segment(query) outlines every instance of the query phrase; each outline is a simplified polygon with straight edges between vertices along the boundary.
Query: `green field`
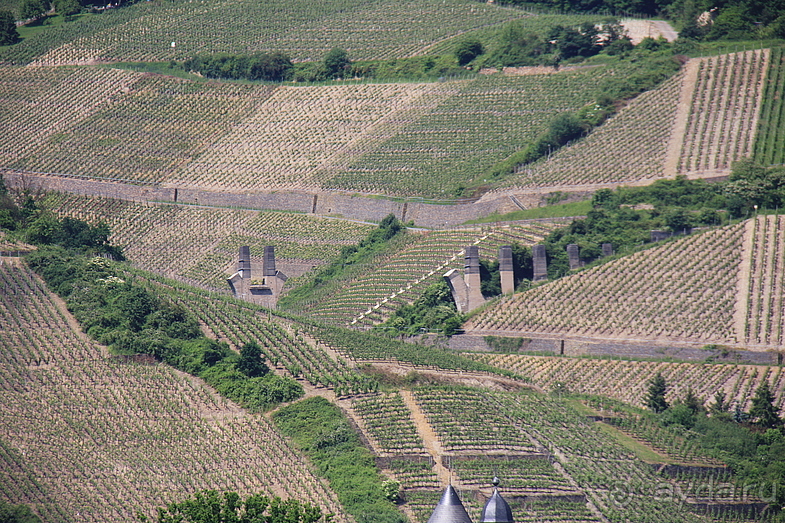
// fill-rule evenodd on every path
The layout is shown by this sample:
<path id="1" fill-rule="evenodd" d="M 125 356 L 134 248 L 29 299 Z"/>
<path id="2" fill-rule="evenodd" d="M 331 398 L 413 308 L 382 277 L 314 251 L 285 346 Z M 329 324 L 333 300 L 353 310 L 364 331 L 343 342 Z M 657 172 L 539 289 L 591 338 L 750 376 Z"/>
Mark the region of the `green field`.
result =
<path id="1" fill-rule="evenodd" d="M 755 142 L 754 159 L 764 165 L 781 164 L 785 163 L 785 102 L 783 98 L 785 94 L 785 54 L 782 47 L 771 49 L 770 66 L 766 79 L 759 125 Z"/>

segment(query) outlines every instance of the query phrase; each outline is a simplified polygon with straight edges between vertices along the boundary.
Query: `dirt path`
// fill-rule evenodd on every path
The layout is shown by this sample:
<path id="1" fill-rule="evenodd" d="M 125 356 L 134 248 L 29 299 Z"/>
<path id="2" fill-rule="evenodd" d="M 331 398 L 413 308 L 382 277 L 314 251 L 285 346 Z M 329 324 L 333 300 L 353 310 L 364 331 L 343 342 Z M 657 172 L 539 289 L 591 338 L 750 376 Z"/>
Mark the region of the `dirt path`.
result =
<path id="1" fill-rule="evenodd" d="M 733 317 L 734 321 L 736 337 L 738 343 L 745 343 L 747 338 L 746 323 L 749 306 L 749 295 L 751 272 L 751 259 L 753 252 L 755 237 L 756 220 L 748 220 L 746 224 L 742 240 L 741 259 L 738 267 L 736 300 Z"/>
<path id="2" fill-rule="evenodd" d="M 418 404 L 417 404 L 411 391 L 407 390 L 401 390 L 400 393 L 404 403 L 410 411 L 419 435 L 422 439 L 426 450 L 432 457 L 435 463 L 434 468 L 441 486 L 445 487 L 451 483 L 451 476 L 450 471 L 442 464 L 442 458 L 444 451 L 433 428 L 428 421 L 424 413 Z"/>
<path id="3" fill-rule="evenodd" d="M 701 60 L 699 59 L 691 59 L 685 66 L 683 74 L 682 85 L 675 120 L 672 129 L 665 157 L 664 170 L 665 177 L 675 177 L 678 173 L 679 162 L 682 149 L 687 128 L 694 90 L 698 79 L 698 72 Z"/>

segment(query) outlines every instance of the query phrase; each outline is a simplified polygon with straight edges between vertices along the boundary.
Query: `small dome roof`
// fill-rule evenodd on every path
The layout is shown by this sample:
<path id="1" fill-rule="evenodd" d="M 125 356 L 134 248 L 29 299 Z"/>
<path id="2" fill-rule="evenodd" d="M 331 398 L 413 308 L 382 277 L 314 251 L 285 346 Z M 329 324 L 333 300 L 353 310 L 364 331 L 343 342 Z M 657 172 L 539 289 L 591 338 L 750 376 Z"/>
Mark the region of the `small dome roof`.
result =
<path id="1" fill-rule="evenodd" d="M 512 512 L 508 504 L 499 493 L 497 488 L 494 488 L 494 491 L 492 495 L 488 500 L 482 512 L 481 523 L 514 523 Z"/>
<path id="2" fill-rule="evenodd" d="M 457 493 L 452 485 L 448 485 L 444 492 L 440 501 L 428 521 L 428 523 L 472 523 Z"/>

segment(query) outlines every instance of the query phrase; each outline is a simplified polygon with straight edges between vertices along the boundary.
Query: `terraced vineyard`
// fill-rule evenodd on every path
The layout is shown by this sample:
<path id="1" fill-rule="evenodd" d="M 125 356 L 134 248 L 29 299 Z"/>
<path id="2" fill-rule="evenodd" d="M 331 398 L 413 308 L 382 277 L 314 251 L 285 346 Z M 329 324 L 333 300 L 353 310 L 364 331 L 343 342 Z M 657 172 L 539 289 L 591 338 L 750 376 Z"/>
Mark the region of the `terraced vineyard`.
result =
<path id="1" fill-rule="evenodd" d="M 371 435 L 375 443 L 382 452 L 392 454 L 425 454 L 424 443 L 418 434 L 410 413 L 398 393 L 391 393 L 356 399 L 352 403 L 352 407 L 361 417 L 365 425 L 366 432 Z M 412 467 L 414 471 L 421 467 Z M 400 466 L 408 470 L 406 466 Z"/>
<path id="2" fill-rule="evenodd" d="M 408 112 L 424 110 L 456 91 L 453 83 L 430 84 L 360 84 L 340 86 L 280 87 L 266 102 L 261 104 L 228 134 L 213 144 L 206 153 L 184 167 L 172 177 L 171 183 L 212 188 L 227 188 L 260 189 L 317 187 L 328 181 L 322 171 L 331 172 L 331 163 L 347 162 L 345 158 L 373 146 L 380 139 L 373 134 L 392 132 L 403 123 L 398 121 Z"/>
<path id="3" fill-rule="evenodd" d="M 69 216 L 95 223 L 102 221 L 108 224 L 113 232 L 111 240 L 114 244 L 124 247 L 126 256 L 139 268 L 215 290 L 228 292 L 226 279 L 236 268 L 239 245 L 250 245 L 253 258 L 260 261 L 264 245 L 275 244 L 278 269 L 290 276 L 297 276 L 337 255 L 342 246 L 357 243 L 373 226 L 292 213 L 251 211 L 161 204 L 137 203 L 101 197 L 93 198 L 50 194 L 43 204 L 61 216 Z"/>
<path id="4" fill-rule="evenodd" d="M 27 171 L 161 183 L 171 186 L 235 191 L 326 188 L 400 195 L 451 197 L 462 186 L 536 136 L 547 124 L 550 114 L 580 108 L 597 94 L 585 85 L 595 85 L 603 77 L 623 73 L 623 68 L 601 67 L 527 76 L 484 75 L 472 79 L 427 83 L 391 83 L 314 86 L 270 86 L 201 82 L 90 67 L 70 68 L 39 67 L 25 69 L 6 67 L 0 75 L 0 95 L 14 111 L 0 122 L 0 166 Z M 52 125 L 51 112 L 61 115 Z"/>
<path id="5" fill-rule="evenodd" d="M 432 44 L 464 32 L 528 16 L 525 12 L 462 0 L 389 1 L 373 2 L 362 0 L 279 1 L 260 3 L 248 1 L 235 2 L 225 1 L 197 5 L 183 0 L 164 4 L 140 4 L 75 21 L 31 38 L 0 55 L 0 61 L 34 62 L 49 65 L 95 61 L 158 61 L 183 60 L 196 53 L 241 53 L 275 50 L 286 52 L 294 60 L 320 60 L 331 48 L 340 47 L 348 50 L 353 60 L 414 56 Z"/>
<path id="6" fill-rule="evenodd" d="M 330 295 L 306 305 L 302 311 L 339 324 L 370 325 L 381 323 L 401 305 L 414 301 L 428 285 L 441 281 L 442 275 L 452 268 L 464 268 L 464 249 L 471 244 L 479 245 L 480 257 L 494 259 L 498 258 L 498 247 L 516 241 L 524 245 L 531 245 L 538 242 L 555 227 L 554 223 L 544 222 L 524 225 L 431 232 L 408 238 L 408 243 L 375 260 L 351 280 L 332 290 Z"/>
<path id="7" fill-rule="evenodd" d="M 171 298 L 193 312 L 212 338 L 227 342 L 236 349 L 252 341 L 259 345 L 266 361 L 280 373 L 305 380 L 313 386 L 332 389 L 339 396 L 348 394 L 370 392 L 376 389 L 375 380 L 357 370 L 354 362 L 349 356 L 335 352 L 324 343 L 310 337 L 295 324 L 291 325 L 263 314 L 259 308 L 248 305 L 234 299 L 202 292 L 193 292 L 184 287 L 164 287 L 158 282 L 159 288 L 169 292 Z"/>
<path id="8" fill-rule="evenodd" d="M 0 495 L 5 501 L 30 504 L 45 522 L 127 522 L 135 519 L 137 509 L 149 511 L 203 489 L 233 490 L 245 495 L 258 491 L 307 500 L 337 514 L 340 521 L 349 521 L 342 513 L 336 497 L 311 471 L 301 456 L 294 452 L 264 416 L 252 416 L 218 396 L 200 381 L 161 365 L 108 358 L 104 350 L 70 327 L 69 321 L 39 281 L 23 266 L 4 258 L 0 271 L 0 400 L 4 406 L 0 413 Z"/>
<path id="9" fill-rule="evenodd" d="M 37 131 L 45 139 L 40 148 L 27 151 L 8 166 L 38 172 L 69 173 L 98 178 L 116 178 L 158 183 L 170 177 L 174 171 L 206 150 L 211 142 L 226 133 L 274 92 L 274 87 L 227 84 L 200 83 L 157 76 L 149 76 L 92 68 L 75 69 L 75 76 L 94 76 L 96 72 L 128 78 L 123 92 L 116 91 L 106 105 L 92 114 L 73 113 L 68 128 L 52 134 L 45 120 L 26 127 Z M 78 95 L 55 92 L 44 95 L 55 103 L 73 104 Z M 38 68 L 44 77 L 58 68 Z M 81 96 L 92 97 L 93 93 L 87 88 Z"/>
<path id="10" fill-rule="evenodd" d="M 347 167 L 325 182 L 325 186 L 350 190 L 445 197 L 451 196 L 457 187 L 456 181 L 471 180 L 496 163 L 506 158 L 544 129 L 552 115 L 564 111 L 577 109 L 590 102 L 595 94 L 587 85 L 594 85 L 605 76 L 620 73 L 607 68 L 601 67 L 561 73 L 525 76 L 489 76 L 452 84 L 455 92 L 430 109 L 412 115 L 406 125 L 370 150 L 349 159 Z"/>
<path id="11" fill-rule="evenodd" d="M 490 333 L 559 333 L 563 335 L 588 335 L 608 338 L 637 337 L 722 343 L 736 343 L 737 337 L 734 321 L 735 297 L 739 265 L 741 261 L 744 224 L 738 224 L 697 234 L 625 257 L 516 295 L 512 299 L 485 310 L 471 320 L 466 331 L 477 334 Z"/>
<path id="12" fill-rule="evenodd" d="M 448 388 L 425 388 L 415 390 L 416 397 L 444 445 L 471 450 L 484 448 L 487 441 L 495 441 L 494 448 L 521 449 L 527 445 L 547 451 L 554 459 L 553 471 L 542 463 L 531 467 L 519 478 L 512 474 L 513 481 L 534 487 L 537 483 L 537 467 L 542 468 L 545 476 L 553 479 L 555 486 L 569 489 L 568 484 L 576 485 L 587 501 L 585 505 L 573 505 L 577 512 L 573 518 L 566 514 L 567 520 L 594 521 L 601 515 L 612 521 L 704 521 L 702 517 L 692 514 L 684 505 L 652 495 L 652 486 L 663 483 L 649 466 L 639 461 L 625 449 L 562 402 L 537 393 L 510 393 Z M 460 465 L 467 480 L 472 482 L 473 469 L 479 468 L 481 477 L 504 465 L 487 458 L 482 461 Z M 623 500 L 618 494 L 623 489 Z M 555 480 L 560 475 L 563 481 Z"/>
<path id="13" fill-rule="evenodd" d="M 752 154 L 761 102 L 762 89 L 769 60 L 769 50 L 761 50 L 729 54 L 701 60 L 696 83 L 693 92 L 690 113 L 680 159 L 678 172 L 697 177 L 729 173 L 732 162 Z"/>
<path id="14" fill-rule="evenodd" d="M 765 165 L 785 163 L 785 110 L 785 55 L 782 48 L 775 48 L 770 51 L 770 64 L 765 82 L 765 87 L 761 107 L 759 126 L 755 142 L 754 159 L 758 162 Z"/>
<path id="15" fill-rule="evenodd" d="M 473 359 L 498 367 L 511 370 L 522 376 L 530 378 L 534 384 L 550 391 L 559 384 L 566 386 L 571 392 L 606 396 L 642 408 L 649 381 L 660 372 L 669 385 L 667 397 L 670 402 L 683 398 L 689 388 L 707 405 L 711 403 L 716 392 L 724 391 L 729 404 L 741 406 L 746 411 L 749 407 L 752 394 L 758 387 L 763 379 L 768 379 L 776 396 L 776 404 L 785 408 L 785 374 L 780 367 L 751 366 L 747 365 L 682 363 L 564 358 L 522 355 L 480 354 L 465 354 Z"/>
<path id="16" fill-rule="evenodd" d="M 739 332 L 740 338 L 750 345 L 764 348 L 785 346 L 785 304 L 783 298 L 785 279 L 785 215 L 761 216 L 753 221 L 748 221 L 745 246 L 749 244 L 752 254 L 749 260 L 749 279 L 745 278 L 746 271 L 742 272 L 743 281 L 739 285 L 740 300 L 745 306 L 738 307 L 739 314 L 736 318 L 743 321 L 743 334 Z M 746 318 L 739 318 L 746 311 Z"/>
<path id="17" fill-rule="evenodd" d="M 595 131 L 573 145 L 561 149 L 551 157 L 526 167 L 519 167 L 516 176 L 510 179 L 505 185 L 522 188 L 551 187 L 608 183 L 635 182 L 660 178 L 664 176 L 664 161 L 669 139 L 675 120 L 680 92 L 684 87 L 684 72 L 664 82 L 657 89 L 641 94 Z"/>
<path id="18" fill-rule="evenodd" d="M 5 166 L 20 165 L 28 159 L 36 156 L 41 148 L 50 146 L 68 133 L 74 125 L 97 114 L 110 105 L 113 99 L 132 86 L 138 80 L 139 76 L 125 71 L 89 68 L 34 68 L 0 67 L 0 99 L 4 108 L 0 122 L 0 164 Z"/>

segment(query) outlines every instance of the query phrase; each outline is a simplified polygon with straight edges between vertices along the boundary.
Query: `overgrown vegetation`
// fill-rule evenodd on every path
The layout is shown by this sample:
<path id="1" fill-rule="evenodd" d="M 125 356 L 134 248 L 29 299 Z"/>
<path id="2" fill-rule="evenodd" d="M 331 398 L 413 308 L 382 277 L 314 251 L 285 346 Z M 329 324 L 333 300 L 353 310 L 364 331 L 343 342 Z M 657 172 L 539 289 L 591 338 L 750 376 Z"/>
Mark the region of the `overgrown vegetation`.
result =
<path id="1" fill-rule="evenodd" d="M 438 332 L 446 336 L 453 335 L 465 319 L 457 310 L 448 286 L 443 280 L 427 287 L 423 293 L 410 305 L 405 305 L 396 310 L 392 316 L 384 323 L 376 327 L 376 329 L 390 336 L 405 335 L 411 336 L 431 332 Z"/>
<path id="2" fill-rule="evenodd" d="M 44 278 L 49 287 L 65 299 L 69 309 L 77 319 L 85 332 L 100 343 L 107 345 L 112 352 L 123 355 L 146 354 L 191 374 L 202 377 L 222 394 L 251 410 L 265 410 L 278 403 L 295 399 L 303 394 L 302 386 L 290 378 L 276 376 L 262 363 L 260 349 L 252 345 L 243 347 L 239 356 L 231 351 L 226 344 L 210 340 L 202 334 L 194 317 L 181 307 L 125 275 L 121 267 L 102 257 L 89 258 L 69 252 L 61 247 L 40 248 L 28 257 L 29 266 Z"/>
<path id="3" fill-rule="evenodd" d="M 547 129 L 534 140 L 512 155 L 492 167 L 483 174 L 483 179 L 498 179 L 515 171 L 519 166 L 531 163 L 553 153 L 560 148 L 587 134 L 614 114 L 623 101 L 634 97 L 643 92 L 654 88 L 679 70 L 682 61 L 673 56 L 673 48 L 665 43 L 657 43 L 654 51 L 641 44 L 629 55 L 630 69 L 623 74 L 606 78 L 601 82 L 596 100 L 574 112 L 564 112 L 552 117 Z"/>
<path id="4" fill-rule="evenodd" d="M 338 407 L 321 397 L 313 397 L 282 408 L 273 414 L 273 419 L 283 433 L 292 439 L 297 446 L 309 457 L 316 467 L 317 473 L 326 478 L 337 494 L 344 509 L 355 517 L 357 523 L 405 523 L 407 520 L 388 499 L 383 486 L 384 478 L 377 470 L 373 456 L 362 444 L 358 436 Z"/>
<path id="5" fill-rule="evenodd" d="M 290 59 L 282 53 L 278 52 L 271 53 L 259 53 L 247 55 L 230 55 L 225 53 L 210 55 L 198 55 L 183 63 L 183 69 L 187 71 L 195 71 L 209 78 L 255 80 L 278 82 L 292 79 L 294 67 Z"/>
<path id="6" fill-rule="evenodd" d="M 180 502 L 174 502 L 163 508 L 159 508 L 157 517 L 152 520 L 141 514 L 138 518 L 140 522 L 169 523 L 313 523 L 321 522 L 326 523 L 332 521 L 332 515 L 324 515 L 320 508 L 309 503 L 293 499 L 284 500 L 277 496 L 269 497 L 262 494 L 253 494 L 244 499 L 235 492 L 230 491 L 221 493 L 213 490 L 196 493 L 193 497 Z"/>
<path id="7" fill-rule="evenodd" d="M 780 512 L 785 500 L 785 437 L 782 420 L 767 378 L 757 387 L 748 412 L 744 411 L 739 404 L 733 406 L 725 401 L 725 393 L 718 390 L 709 406 L 704 408 L 704 398 L 698 398 L 690 388 L 683 397 L 677 399 L 670 404 L 664 398 L 669 385 L 659 373 L 650 383 L 646 404 L 656 414 L 652 419 L 676 437 L 695 442 L 709 455 L 729 465 L 735 476 L 736 482 L 753 488 L 752 493 L 767 502 L 774 515 L 773 521 L 785 521 L 785 513 Z M 628 427 L 629 423 L 620 421 L 621 427 Z"/>
<path id="8" fill-rule="evenodd" d="M 381 221 L 378 228 L 372 231 L 361 241 L 357 245 L 347 246 L 342 249 L 338 257 L 328 265 L 320 270 L 307 282 L 291 291 L 280 299 L 278 304 L 281 309 L 295 308 L 298 301 L 312 301 L 328 293 L 335 284 L 344 279 L 353 272 L 353 267 L 368 263 L 377 255 L 386 249 L 393 238 L 405 234 L 406 227 L 391 213 Z"/>
<path id="9" fill-rule="evenodd" d="M 41 523 L 41 519 L 33 513 L 29 507 L 25 505 L 14 505 L 1 500 L 0 501 L 0 522 L 5 523 Z"/>
<path id="10" fill-rule="evenodd" d="M 757 212 L 768 210 L 775 211 L 785 206 L 785 167 L 761 167 L 748 160 L 735 163 L 732 173 L 727 181 L 714 183 L 678 177 L 672 180 L 659 180 L 648 186 L 640 187 L 620 187 L 615 190 L 603 189 L 596 192 L 592 199 L 592 208 L 585 219 L 574 220 L 568 227 L 553 231 L 545 240 L 548 259 L 548 274 L 552 279 L 570 273 L 566 249 L 567 244 L 579 245 L 581 261 L 588 263 L 600 257 L 602 243 L 611 243 L 615 253 L 629 252 L 650 241 L 652 230 L 662 230 L 667 234 L 681 234 L 695 227 L 722 225 L 732 219 L 746 218 Z"/>
<path id="11" fill-rule="evenodd" d="M 110 231 L 108 226 L 102 223 L 92 226 L 84 221 L 68 217 L 60 219 L 39 207 L 31 194 L 23 195 L 21 206 L 17 205 L 8 192 L 3 179 L 0 174 L 0 230 L 5 230 L 11 238 L 37 245 L 60 246 L 73 252 L 102 255 L 119 260 L 124 259 L 121 249 L 110 244 L 109 239 Z"/>

